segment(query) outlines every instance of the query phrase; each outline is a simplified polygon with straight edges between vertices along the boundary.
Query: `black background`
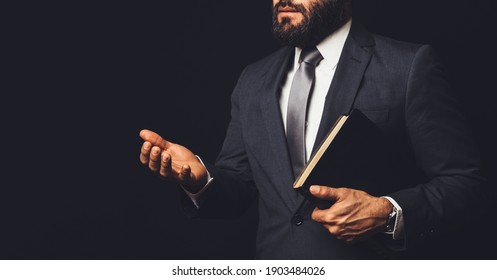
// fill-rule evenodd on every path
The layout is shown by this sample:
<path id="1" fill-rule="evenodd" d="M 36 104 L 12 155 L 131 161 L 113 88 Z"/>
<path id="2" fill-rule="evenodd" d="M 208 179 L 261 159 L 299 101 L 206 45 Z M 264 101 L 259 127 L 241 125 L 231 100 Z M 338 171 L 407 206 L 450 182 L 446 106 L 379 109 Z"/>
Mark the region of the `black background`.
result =
<path id="1" fill-rule="evenodd" d="M 270 35 L 271 1 L 194 1 L 126 2 L 125 1 L 70 4 L 24 4 L 13 8 L 6 25 L 7 31 L 4 41 L 9 48 L 4 52 L 6 69 L 2 107 L 2 175 L 0 199 L 0 259 L 253 259 L 256 224 L 255 204 L 244 216 L 233 220 L 189 220 L 181 213 L 176 186 L 162 182 L 138 162 L 141 143 L 138 133 L 143 128 L 152 129 L 172 141 L 184 144 L 208 161 L 214 161 L 222 143 L 229 118 L 229 97 L 240 72 L 247 64 L 263 57 L 279 47 Z M 362 22 L 371 31 L 401 40 L 434 45 L 446 66 L 456 91 L 460 97 L 472 126 L 489 174 L 495 174 L 496 138 L 493 132 L 496 126 L 494 75 L 495 55 L 492 39 L 495 23 L 491 1 L 433 0 L 356 0 L 354 19 Z M 494 212 L 475 218 L 474 227 L 467 229 L 455 247 L 440 247 L 449 253 L 443 258 L 490 259 L 496 247 L 493 235 Z"/>

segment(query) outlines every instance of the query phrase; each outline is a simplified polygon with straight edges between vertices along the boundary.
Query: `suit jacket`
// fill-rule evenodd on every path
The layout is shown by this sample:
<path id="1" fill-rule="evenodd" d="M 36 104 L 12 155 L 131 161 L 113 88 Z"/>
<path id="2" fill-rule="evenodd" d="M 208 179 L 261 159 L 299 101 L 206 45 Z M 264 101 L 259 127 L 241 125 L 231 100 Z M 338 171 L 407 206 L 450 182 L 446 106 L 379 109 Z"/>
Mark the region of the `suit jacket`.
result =
<path id="1" fill-rule="evenodd" d="M 320 142 L 340 114 L 348 114 L 355 106 L 381 128 L 399 152 L 406 158 L 411 170 L 404 183 L 393 192 L 383 194 L 393 197 L 403 209 L 406 235 L 405 241 L 408 251 L 466 221 L 471 217 L 469 209 L 473 209 L 479 198 L 479 191 L 484 181 L 480 173 L 480 162 L 469 128 L 451 91 L 446 76 L 432 47 L 406 43 L 371 34 L 354 23 L 346 42 L 327 96 L 316 143 Z M 254 198 L 258 198 L 259 221 L 256 245 L 257 258 L 270 259 L 350 259 L 383 257 L 371 241 L 355 245 L 347 245 L 333 237 L 319 224 L 310 219 L 313 206 L 292 188 L 293 176 L 278 99 L 281 82 L 294 56 L 294 48 L 284 47 L 265 58 L 248 66 L 242 73 L 232 95 L 231 119 L 222 150 L 215 165 L 205 164 L 214 179 L 199 210 L 195 209 L 188 199 L 182 201 L 188 213 L 201 217 L 223 217 L 236 216 L 247 207 Z"/>

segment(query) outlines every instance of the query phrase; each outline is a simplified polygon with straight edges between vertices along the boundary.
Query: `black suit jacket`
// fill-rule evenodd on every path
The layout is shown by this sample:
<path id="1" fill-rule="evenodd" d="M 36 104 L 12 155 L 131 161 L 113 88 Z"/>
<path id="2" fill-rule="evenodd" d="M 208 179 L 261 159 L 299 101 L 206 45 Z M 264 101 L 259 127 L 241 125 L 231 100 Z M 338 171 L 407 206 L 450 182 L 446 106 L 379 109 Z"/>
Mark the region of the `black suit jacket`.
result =
<path id="1" fill-rule="evenodd" d="M 399 203 L 404 212 L 407 248 L 413 248 L 467 220 L 479 196 L 479 190 L 483 182 L 478 154 L 472 139 L 470 130 L 453 97 L 445 75 L 433 50 L 428 46 L 408 44 L 372 34 L 353 23 L 328 93 L 316 143 L 320 142 L 340 114 L 348 114 L 354 107 L 359 109 L 380 127 L 408 162 L 412 172 L 394 193 L 386 193 Z M 314 207 L 292 189 L 293 176 L 278 99 L 281 82 L 294 56 L 294 48 L 285 47 L 265 58 L 248 66 L 241 75 L 232 95 L 231 119 L 223 147 L 215 165 L 206 164 L 215 181 L 209 188 L 198 212 L 187 199 L 183 200 L 185 208 L 189 213 L 202 217 L 222 217 L 235 216 L 245 209 L 252 199 L 258 197 L 259 220 L 256 251 L 258 258 L 281 259 L 349 259 L 382 257 L 369 242 L 350 246 L 336 239 L 309 217 Z"/>

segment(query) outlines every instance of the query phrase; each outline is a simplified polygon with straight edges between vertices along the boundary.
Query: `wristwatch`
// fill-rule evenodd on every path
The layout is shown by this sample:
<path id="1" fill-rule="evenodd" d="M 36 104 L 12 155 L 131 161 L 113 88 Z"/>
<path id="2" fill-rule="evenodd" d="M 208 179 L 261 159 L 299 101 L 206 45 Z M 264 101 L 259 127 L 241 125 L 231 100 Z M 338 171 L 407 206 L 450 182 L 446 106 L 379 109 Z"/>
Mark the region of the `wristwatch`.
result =
<path id="1" fill-rule="evenodd" d="M 397 214 L 397 209 L 394 205 L 391 213 L 389 214 L 385 232 L 388 233 L 393 234 L 395 226 Z"/>

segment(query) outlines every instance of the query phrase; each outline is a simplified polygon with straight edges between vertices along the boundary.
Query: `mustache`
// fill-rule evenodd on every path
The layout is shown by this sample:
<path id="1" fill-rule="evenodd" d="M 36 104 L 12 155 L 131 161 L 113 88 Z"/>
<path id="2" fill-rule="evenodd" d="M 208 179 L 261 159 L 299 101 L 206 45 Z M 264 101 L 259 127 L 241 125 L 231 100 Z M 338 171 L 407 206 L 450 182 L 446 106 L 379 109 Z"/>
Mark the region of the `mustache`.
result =
<path id="1" fill-rule="evenodd" d="M 273 14 L 276 15 L 279 13 L 279 8 L 283 8 L 288 7 L 293 9 L 298 12 L 305 13 L 307 11 L 303 4 L 296 4 L 294 3 L 290 0 L 282 0 L 284 1 L 280 1 L 274 5 L 273 10 Z"/>

